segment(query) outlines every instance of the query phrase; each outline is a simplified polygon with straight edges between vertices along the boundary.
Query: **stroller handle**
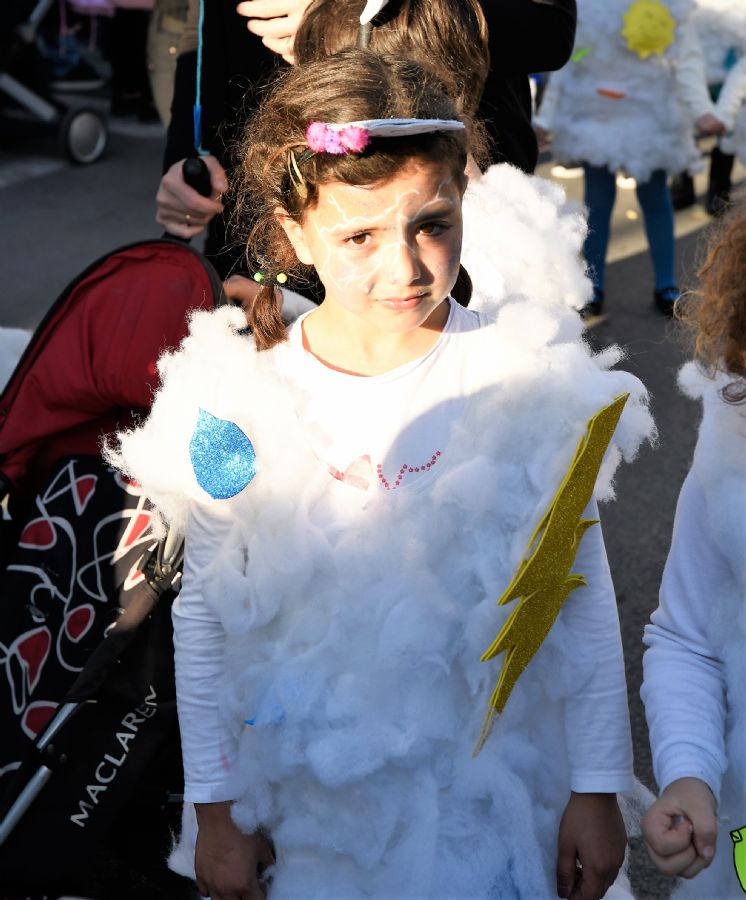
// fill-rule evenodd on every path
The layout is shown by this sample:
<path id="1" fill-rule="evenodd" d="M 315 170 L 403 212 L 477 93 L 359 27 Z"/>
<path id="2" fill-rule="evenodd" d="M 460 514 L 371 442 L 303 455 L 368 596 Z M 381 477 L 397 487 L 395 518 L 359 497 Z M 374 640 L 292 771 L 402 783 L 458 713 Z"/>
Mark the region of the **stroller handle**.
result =
<path id="1" fill-rule="evenodd" d="M 185 183 L 203 196 L 208 197 L 212 194 L 212 187 L 209 170 L 203 160 L 198 157 L 187 157 L 182 164 L 182 172 Z"/>
<path id="2" fill-rule="evenodd" d="M 185 183 L 204 197 L 209 197 L 212 192 L 212 188 L 209 171 L 206 165 L 202 159 L 198 157 L 187 157 L 182 164 L 182 175 Z M 190 239 L 174 235 L 166 231 L 163 235 L 164 238 L 180 241 L 184 243 L 189 243 Z"/>

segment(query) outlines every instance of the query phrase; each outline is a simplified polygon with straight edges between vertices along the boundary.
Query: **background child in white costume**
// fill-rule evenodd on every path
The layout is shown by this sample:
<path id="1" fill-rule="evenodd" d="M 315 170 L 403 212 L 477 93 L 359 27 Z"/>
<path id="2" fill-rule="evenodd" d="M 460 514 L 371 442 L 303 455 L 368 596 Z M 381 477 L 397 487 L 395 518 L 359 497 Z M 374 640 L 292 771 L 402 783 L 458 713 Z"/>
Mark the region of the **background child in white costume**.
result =
<path id="1" fill-rule="evenodd" d="M 662 794 L 643 819 L 643 830 L 651 857 L 663 873 L 694 880 L 681 883 L 676 897 L 738 898 L 746 888 L 746 860 L 741 849 L 746 821 L 746 709 L 743 687 L 746 676 L 746 565 L 744 514 L 746 507 L 746 406 L 746 209 L 742 208 L 715 239 L 703 268 L 698 307 L 687 310 L 697 326 L 696 361 L 683 368 L 679 381 L 686 392 L 703 400 L 704 413 L 692 467 L 682 488 L 676 514 L 672 543 L 662 582 L 659 605 L 645 631 L 644 679 L 641 692 L 646 707 L 655 775 Z"/>
<path id="2" fill-rule="evenodd" d="M 589 211 L 589 232 L 584 249 L 594 282 L 594 298 L 585 313 L 599 314 L 604 300 L 605 266 L 610 220 L 616 192 L 615 173 L 621 169 L 636 179 L 638 197 L 643 213 L 655 277 L 654 301 L 661 312 L 670 313 L 677 295 L 674 262 L 673 214 L 666 175 L 677 173 L 696 163 L 699 156 L 693 140 L 694 125 L 707 134 L 724 130 L 707 91 L 702 56 L 691 19 L 691 0 L 579 0 L 575 50 L 570 62 L 551 78 L 535 123 L 541 141 L 551 132 L 555 158 L 582 161 L 585 169 L 585 201 Z"/>
<path id="3" fill-rule="evenodd" d="M 708 195 L 708 210 L 717 214 L 730 199 L 731 175 L 735 155 L 746 161 L 746 5 L 738 0 L 697 0 L 696 22 L 706 59 L 709 83 L 716 96 L 718 117 L 724 122 L 728 133 L 713 150 Z"/>
<path id="4" fill-rule="evenodd" d="M 693 19 L 704 55 L 708 88 L 713 99 L 717 104 L 717 115 L 729 133 L 718 141 L 711 151 L 709 177 L 705 206 L 710 215 L 717 215 L 724 211 L 730 198 L 731 176 L 734 159 L 734 130 L 741 117 L 743 101 L 746 91 L 746 5 L 740 0 L 695 0 Z M 683 173 L 674 179 L 671 188 L 675 208 L 684 208 L 695 203 L 694 183 L 690 173 Z"/>
<path id="5" fill-rule="evenodd" d="M 497 669 L 478 661 L 510 612 L 496 605 L 573 458 L 589 418 L 623 392 L 632 394 L 595 488 L 597 498 L 611 495 L 610 479 L 621 454 L 629 459 L 652 427 L 641 384 L 625 373 L 608 371 L 619 354 L 591 357 L 576 317 L 521 296 L 503 304 L 496 322 L 449 299 L 459 268 L 468 133 L 451 121 L 410 136 L 376 137 L 364 148 L 358 130 L 342 130 L 356 152 L 339 153 L 340 132 L 321 123 L 404 118 L 454 120 L 455 107 L 424 70 L 411 62 L 354 51 L 296 69 L 282 80 L 248 128 L 243 150 L 246 208 L 257 212 L 251 242 L 266 262 L 264 287 L 252 311 L 253 341 L 238 331 L 242 319 L 232 310 L 195 318 L 183 349 L 162 361 L 163 385 L 146 426 L 122 437 L 122 464 L 139 478 L 166 518 L 187 532 L 184 584 L 175 612 L 176 661 L 187 798 L 197 809 L 196 873 L 200 890 L 215 897 L 261 897 L 256 871 L 273 860 L 260 826 L 270 831 L 277 854 L 270 894 L 275 898 L 386 897 L 602 897 L 616 876 L 626 843 L 614 792 L 632 787 L 631 749 L 617 613 L 599 527 L 583 537 L 573 571 L 585 573 L 589 585 L 574 592 L 513 692 L 479 757 L 471 756 Z M 323 304 L 287 330 L 278 312 L 272 277 L 299 264 L 314 265 L 327 291 Z"/>

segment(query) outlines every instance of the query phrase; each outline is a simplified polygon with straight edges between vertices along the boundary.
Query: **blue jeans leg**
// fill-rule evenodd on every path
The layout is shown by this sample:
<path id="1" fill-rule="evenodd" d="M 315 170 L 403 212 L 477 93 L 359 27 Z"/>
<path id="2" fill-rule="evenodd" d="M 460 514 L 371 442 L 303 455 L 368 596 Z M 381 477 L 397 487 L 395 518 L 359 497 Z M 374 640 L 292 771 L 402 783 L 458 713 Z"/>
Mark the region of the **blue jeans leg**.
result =
<path id="1" fill-rule="evenodd" d="M 604 290 L 605 262 L 609 239 L 610 221 L 616 194 L 616 184 L 615 175 L 607 168 L 584 164 L 585 178 L 584 200 L 588 211 L 588 234 L 584 246 L 584 255 L 590 270 L 590 275 L 595 287 L 600 290 Z"/>
<path id="2" fill-rule="evenodd" d="M 656 290 L 672 287 L 676 285 L 674 266 L 674 214 L 666 174 L 663 170 L 656 170 L 648 181 L 637 185 L 637 196 L 643 212 L 644 222 L 654 269 Z"/>

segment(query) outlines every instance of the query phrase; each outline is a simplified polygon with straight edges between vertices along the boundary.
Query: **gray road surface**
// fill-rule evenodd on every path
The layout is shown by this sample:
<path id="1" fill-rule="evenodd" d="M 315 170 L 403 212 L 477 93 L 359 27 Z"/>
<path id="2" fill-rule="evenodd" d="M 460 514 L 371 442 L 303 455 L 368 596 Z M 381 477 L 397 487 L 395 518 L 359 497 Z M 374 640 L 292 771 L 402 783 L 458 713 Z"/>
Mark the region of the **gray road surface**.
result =
<path id="1" fill-rule="evenodd" d="M 595 347 L 618 342 L 628 350 L 627 366 L 649 386 L 660 436 L 658 448 L 645 447 L 634 465 L 623 468 L 618 480 L 618 501 L 602 510 L 604 530 L 619 603 L 625 649 L 637 772 L 644 783 L 653 787 L 644 716 L 638 696 L 641 673 L 641 631 L 656 603 L 657 590 L 667 551 L 677 493 L 688 468 L 696 434 L 699 409 L 676 390 L 674 375 L 688 353 L 682 335 L 652 307 L 652 276 L 633 190 L 619 189 L 607 280 L 608 316 L 588 333 Z M 0 325 L 33 327 L 69 279 L 100 255 L 121 244 L 161 233 L 153 219 L 153 199 L 158 179 L 164 137 L 157 128 L 122 121 L 116 125 L 107 157 L 90 168 L 71 167 L 55 154 L 54 142 L 39 141 L 0 148 L 0 207 L 3 211 L 0 246 Z M 710 220 L 699 207 L 677 215 L 678 264 L 682 285 L 691 279 L 701 239 Z M 633 884 L 639 898 L 667 898 L 668 882 L 655 874 L 633 841 Z M 582 178 L 561 179 L 572 196 L 580 197 Z M 544 164 L 540 173 L 549 174 L 552 165 Z"/>

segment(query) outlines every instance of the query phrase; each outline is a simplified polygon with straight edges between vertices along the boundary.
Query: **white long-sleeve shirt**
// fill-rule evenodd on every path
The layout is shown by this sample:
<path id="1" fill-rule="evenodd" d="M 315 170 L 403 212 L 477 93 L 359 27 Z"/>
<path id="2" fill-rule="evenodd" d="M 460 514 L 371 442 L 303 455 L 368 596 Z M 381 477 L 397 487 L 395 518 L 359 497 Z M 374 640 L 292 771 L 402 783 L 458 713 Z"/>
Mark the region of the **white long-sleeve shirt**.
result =
<path id="1" fill-rule="evenodd" d="M 735 124 L 736 118 L 746 98 L 746 56 L 743 56 L 733 67 L 729 72 L 723 85 L 716 106 L 716 115 L 726 126 L 727 130 L 732 130 Z"/>
<path id="2" fill-rule="evenodd" d="M 316 425 L 311 435 L 317 455 L 341 474 L 351 462 L 365 455 L 384 460 L 384 474 L 396 474 L 400 459 L 424 461 L 435 447 L 444 445 L 453 421 L 458 420 L 465 391 L 460 375 L 463 370 L 458 332 L 477 326 L 475 314 L 452 303 L 448 324 L 437 343 L 425 356 L 385 375 L 362 379 L 328 369 L 303 349 L 300 322 L 292 328 L 290 342 L 277 348 L 278 370 L 299 389 L 299 414 L 312 416 Z M 563 610 L 563 621 L 598 663 L 583 693 L 568 702 L 565 739 L 572 748 L 571 789 L 577 792 L 612 792 L 632 789 L 632 751 L 623 660 L 616 604 L 600 526 L 594 526 L 584 535 L 573 571 L 585 574 L 588 585 L 572 593 Z M 174 606 L 176 677 L 185 771 L 185 799 L 192 802 L 212 802 L 233 799 L 229 773 L 237 752 L 220 718 L 215 697 L 223 675 L 222 656 L 224 638 L 221 625 L 205 605 L 201 591 L 203 571 L 232 527 L 219 502 L 192 507 L 186 535 L 186 556 L 182 590 Z M 428 470 L 406 475 L 415 490 L 425 490 L 438 465 Z M 374 471 L 370 489 L 386 490 Z M 441 415 L 418 416 L 419 409 L 441 410 Z M 350 425 L 345 436 L 338 435 L 340 418 Z M 586 512 L 589 519 L 598 516 L 594 502 Z M 360 388 L 365 390 L 365 403 L 360 402 Z M 412 421 L 427 425 L 413 430 Z"/>
<path id="3" fill-rule="evenodd" d="M 696 777 L 705 781 L 717 798 L 727 762 L 725 752 L 725 687 L 722 662 L 708 640 L 709 598 L 726 579 L 730 563 L 720 547 L 716 545 L 708 528 L 704 490 L 691 472 L 683 485 L 677 507 L 672 542 L 661 585 L 659 605 L 644 633 L 644 641 L 648 648 L 643 656 L 644 678 L 641 692 L 649 728 L 655 776 L 661 791 L 674 780 L 684 777 Z"/>

